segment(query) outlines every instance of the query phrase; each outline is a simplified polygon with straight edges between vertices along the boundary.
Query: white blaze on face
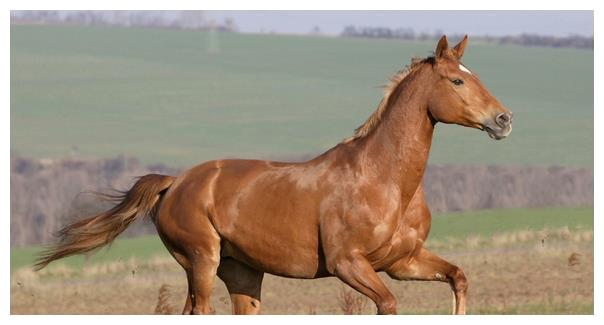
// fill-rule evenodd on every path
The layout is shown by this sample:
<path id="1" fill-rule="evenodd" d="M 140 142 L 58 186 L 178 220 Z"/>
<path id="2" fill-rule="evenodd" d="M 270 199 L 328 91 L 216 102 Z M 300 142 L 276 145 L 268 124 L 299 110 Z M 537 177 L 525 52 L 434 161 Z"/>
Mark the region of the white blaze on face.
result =
<path id="1" fill-rule="evenodd" d="M 472 74 L 471 71 L 469 71 L 466 67 L 461 64 L 459 64 L 459 66 L 460 70 L 461 70 L 469 74 Z"/>

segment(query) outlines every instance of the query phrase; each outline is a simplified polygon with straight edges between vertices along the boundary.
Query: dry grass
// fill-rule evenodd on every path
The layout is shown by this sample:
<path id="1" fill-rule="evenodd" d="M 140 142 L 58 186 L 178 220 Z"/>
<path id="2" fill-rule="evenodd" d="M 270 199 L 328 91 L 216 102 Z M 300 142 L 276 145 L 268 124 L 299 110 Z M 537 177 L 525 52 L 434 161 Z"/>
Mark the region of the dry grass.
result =
<path id="1" fill-rule="evenodd" d="M 170 291 L 171 287 L 167 284 L 163 284 L 160 288 L 156 306 L 155 309 L 155 314 L 159 314 L 166 315 L 175 314 L 177 309 L 169 302 L 171 296 Z"/>
<path id="2" fill-rule="evenodd" d="M 574 313 L 593 314 L 593 231 L 557 229 L 503 234 L 487 238 L 474 237 L 450 243 L 443 243 L 440 248 L 431 245 L 433 250 L 464 269 L 470 284 L 468 295 L 468 312 L 472 314 L 534 313 L 561 314 Z M 131 260 L 87 267 L 77 270 L 58 265 L 38 274 L 24 268 L 11 274 L 11 314 L 176 314 L 183 307 L 186 296 L 186 275 L 175 262 L 168 258 L 157 258 L 146 262 Z M 344 288 L 341 282 L 334 278 L 311 280 L 289 279 L 266 275 L 264 279 L 262 309 L 264 314 L 322 314 L 361 313 L 372 314 L 376 312 L 374 304 L 351 289 Z M 399 313 L 426 314 L 449 314 L 451 306 L 451 294 L 446 284 L 434 282 L 399 282 L 380 274 L 397 299 Z M 216 314 L 230 314 L 229 296 L 222 282 L 217 280 L 212 299 Z"/>
<path id="3" fill-rule="evenodd" d="M 367 298 L 358 293 L 346 288 L 347 287 L 342 286 L 339 293 L 339 305 L 341 310 L 343 314 L 347 315 L 351 315 L 362 314 L 365 310 L 367 303 Z"/>
<path id="4" fill-rule="evenodd" d="M 568 261 L 568 266 L 575 266 L 580 264 L 581 262 L 581 254 L 574 252 L 569 256 Z"/>

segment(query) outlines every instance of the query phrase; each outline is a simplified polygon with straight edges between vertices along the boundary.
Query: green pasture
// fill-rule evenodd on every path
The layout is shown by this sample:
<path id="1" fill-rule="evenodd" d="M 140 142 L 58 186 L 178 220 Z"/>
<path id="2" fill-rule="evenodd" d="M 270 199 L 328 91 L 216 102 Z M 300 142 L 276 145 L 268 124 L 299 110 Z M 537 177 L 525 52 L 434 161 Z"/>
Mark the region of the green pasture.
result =
<path id="1" fill-rule="evenodd" d="M 37 157 L 62 157 L 73 154 L 83 157 L 113 157 L 119 154 L 137 157 L 146 163 L 163 163 L 177 167 L 189 166 L 205 160 L 228 157 L 255 157 L 285 159 L 326 150 L 350 134 L 375 108 L 381 97 L 381 88 L 388 77 L 409 63 L 412 56 L 428 56 L 435 46 L 434 42 L 411 42 L 323 37 L 236 34 L 178 30 L 98 27 L 12 25 L 10 34 L 11 86 L 11 151 L 16 154 Z M 509 139 L 497 143 L 480 131 L 447 125 L 438 126 L 430 159 L 432 163 L 447 164 L 563 165 L 593 168 L 593 51 L 581 50 L 488 45 L 471 40 L 463 61 L 514 114 L 514 131 Z"/>
<path id="2" fill-rule="evenodd" d="M 449 238 L 464 238 L 470 235 L 488 236 L 498 233 L 502 233 L 517 230 L 540 230 L 544 228 L 554 229 L 567 226 L 571 229 L 581 228 L 586 229 L 593 229 L 593 207 L 578 207 L 576 208 L 507 209 L 479 211 L 438 215 L 433 218 L 432 228 L 428 242 L 432 240 L 443 240 Z M 87 257 L 87 263 L 96 263 L 120 260 L 125 261 L 132 257 L 145 260 L 158 255 L 169 255 L 158 236 L 145 236 L 136 238 L 118 239 L 107 249 L 103 249 Z M 11 271 L 28 265 L 32 265 L 36 255 L 41 249 L 39 246 L 11 249 Z M 81 256 L 65 258 L 62 262 L 74 266 L 80 266 L 84 264 L 86 258 Z"/>
<path id="3" fill-rule="evenodd" d="M 567 226 L 571 229 L 580 227 L 586 229 L 593 229 L 593 207 L 553 207 L 549 208 L 529 209 L 500 209 L 453 213 L 438 215 L 434 218 L 429 239 L 443 239 L 447 237 L 462 238 L 472 234 L 486 237 L 496 234 L 519 230 L 540 230 L 544 228 L 555 229 Z"/>

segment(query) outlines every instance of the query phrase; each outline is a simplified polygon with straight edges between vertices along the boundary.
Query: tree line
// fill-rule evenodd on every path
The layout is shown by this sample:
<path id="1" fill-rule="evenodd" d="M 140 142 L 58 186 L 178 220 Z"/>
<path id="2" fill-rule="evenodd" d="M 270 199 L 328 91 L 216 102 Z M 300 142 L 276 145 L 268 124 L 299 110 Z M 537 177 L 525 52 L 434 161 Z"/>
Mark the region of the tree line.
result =
<path id="1" fill-rule="evenodd" d="M 64 11 L 50 10 L 33 10 L 23 11 L 11 11 L 11 23 L 67 24 L 88 25 L 107 25 L 129 27 L 151 27 L 166 28 L 212 30 L 231 32 L 237 31 L 237 27 L 233 19 L 227 17 L 223 22 L 218 22 L 207 18 L 204 11 L 196 10 L 172 11 L 132 11 L 116 10 L 112 11 L 108 10 L 101 11 L 79 10 Z"/>
<path id="2" fill-rule="evenodd" d="M 524 33 L 519 35 L 511 36 L 472 36 L 473 40 L 478 40 L 495 44 L 509 44 L 523 46 L 529 46 L 552 47 L 556 48 L 565 47 L 587 49 L 594 49 L 594 41 L 593 36 L 589 37 L 574 35 L 563 37 L 548 36 Z M 440 29 L 433 32 L 416 32 L 411 28 L 396 28 L 394 29 L 386 27 L 358 27 L 350 25 L 345 27 L 340 34 L 341 37 L 377 38 L 384 39 L 397 39 L 411 41 L 436 41 L 444 34 Z M 464 35 L 459 34 L 447 35 L 452 39 L 462 39 Z"/>
<path id="3" fill-rule="evenodd" d="M 126 190 L 132 186 L 136 177 L 151 173 L 179 175 L 182 170 L 159 164 L 146 166 L 134 158 L 119 156 L 114 158 L 90 160 L 72 158 L 58 159 L 33 159 L 11 155 L 10 178 L 10 246 L 20 246 L 36 244 L 48 244 L 54 240 L 53 233 L 70 221 L 88 216 L 109 208 L 112 204 L 97 199 L 90 191 L 109 192 L 113 189 Z M 516 167 L 494 166 L 440 166 L 430 165 L 424 179 L 425 194 L 431 210 L 436 213 L 497 208 L 593 205 L 593 173 L 591 169 L 563 167 Z M 154 226 L 149 222 L 138 222 L 126 231 L 126 236 L 134 236 L 142 234 L 155 234 Z M 278 160 L 305 160 L 313 155 Z"/>

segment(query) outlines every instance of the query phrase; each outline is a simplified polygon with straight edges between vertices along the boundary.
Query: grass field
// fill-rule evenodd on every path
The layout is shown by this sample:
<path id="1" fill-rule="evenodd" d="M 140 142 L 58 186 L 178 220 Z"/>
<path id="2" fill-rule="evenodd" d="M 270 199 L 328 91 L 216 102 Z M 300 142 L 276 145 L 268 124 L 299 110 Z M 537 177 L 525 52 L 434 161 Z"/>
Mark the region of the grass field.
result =
<path id="1" fill-rule="evenodd" d="M 593 208 L 566 209 L 504 210 L 442 216 L 434 219 L 434 235 L 426 242 L 430 249 L 463 268 L 470 282 L 468 312 L 472 314 L 593 314 Z M 11 275 L 11 314 L 133 314 L 180 313 L 186 294 L 186 282 L 184 273 L 172 258 L 168 256 L 158 240 L 147 238 L 119 240 L 110 251 L 95 256 L 83 266 L 80 260 L 66 260 L 36 274 L 22 264 L 31 257 L 32 251 L 12 250 L 11 267 L 15 268 Z M 266 274 L 262 293 L 263 314 L 333 314 L 344 313 L 341 296 L 350 291 L 334 278 L 311 280 L 287 279 Z M 399 312 L 409 314 L 450 314 L 451 295 L 447 284 L 427 282 L 397 282 L 382 274 L 382 278 L 397 298 Z M 212 299 L 216 314 L 230 313 L 229 299 L 223 284 L 217 280 Z M 354 313 L 375 313 L 375 306 L 365 298 L 359 298 Z M 484 215 L 493 225 L 484 223 L 479 215 Z M 14 257 L 29 255 L 19 261 Z M 159 299 L 160 288 L 163 299 Z"/>
<path id="2" fill-rule="evenodd" d="M 593 283 L 594 279 L 593 256 L 593 241 L 587 239 L 583 241 L 560 240 L 541 246 L 537 241 L 511 246 L 502 246 L 489 250 L 466 247 L 459 247 L 455 250 L 436 250 L 442 256 L 463 268 L 469 281 L 468 314 L 593 314 Z M 184 305 L 186 294 L 186 275 L 172 259 L 159 258 L 150 262 L 131 260 L 120 263 L 112 263 L 86 268 L 81 274 L 69 268 L 57 269 L 51 273 L 40 275 L 26 271 L 14 273 L 11 280 L 11 314 L 130 314 L 179 313 Z M 351 291 L 335 278 L 308 280 L 289 279 L 265 275 L 262 294 L 262 314 L 343 314 L 341 293 Z M 451 310 L 451 294 L 447 284 L 432 282 L 398 282 L 381 273 L 382 278 L 398 300 L 398 312 L 406 314 L 449 314 Z M 227 314 L 231 311 L 228 295 L 222 282 L 217 280 L 212 297 L 212 304 L 217 314 Z M 375 307 L 367 298 L 361 298 L 355 313 L 375 314 Z M 166 291 L 158 311 L 159 292 L 163 286 Z M 579 256 L 573 263 L 568 264 L 572 256 Z"/>
<path id="3" fill-rule="evenodd" d="M 146 163 L 162 162 L 172 166 L 188 166 L 204 160 L 226 157 L 288 157 L 321 152 L 348 136 L 375 108 L 381 97 L 380 86 L 394 73 L 408 64 L 412 56 L 427 56 L 436 46 L 431 42 L 418 42 L 265 35 L 217 34 L 218 53 L 209 53 L 208 33 L 180 30 L 63 26 L 18 26 L 11 26 L 11 150 L 21 155 L 39 157 L 63 157 L 74 151 L 85 157 L 112 157 L 120 153 L 141 158 Z M 463 62 L 480 76 L 489 89 L 514 112 L 514 131 L 509 139 L 495 143 L 483 133 L 455 126 L 438 126 L 431 157 L 431 163 L 478 164 L 593 166 L 593 50 L 533 48 L 479 44 L 471 41 Z"/>

